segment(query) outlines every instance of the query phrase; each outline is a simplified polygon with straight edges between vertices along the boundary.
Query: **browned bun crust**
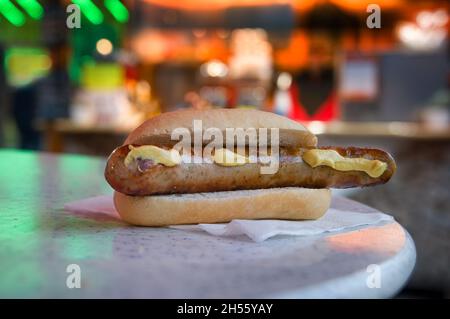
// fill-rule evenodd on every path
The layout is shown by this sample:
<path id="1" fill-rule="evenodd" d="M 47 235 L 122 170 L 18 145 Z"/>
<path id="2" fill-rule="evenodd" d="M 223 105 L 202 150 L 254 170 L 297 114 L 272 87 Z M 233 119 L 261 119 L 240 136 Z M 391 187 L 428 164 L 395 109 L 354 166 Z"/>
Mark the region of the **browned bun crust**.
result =
<path id="1" fill-rule="evenodd" d="M 260 128 L 279 128 L 279 146 L 300 147 L 308 148 L 317 146 L 317 140 L 316 136 L 307 130 L 302 124 L 279 115 L 270 112 L 248 109 L 213 109 L 211 110 L 182 110 L 173 112 L 163 113 L 146 121 L 133 131 L 129 135 L 124 144 L 151 145 L 175 145 L 178 141 L 171 140 L 171 134 L 174 129 L 183 127 L 188 129 L 192 135 L 193 129 L 193 120 L 202 120 L 203 131 L 209 128 L 219 128 L 225 138 L 225 128 L 254 128 L 257 130 Z M 203 141 L 204 146 L 211 141 Z"/>
<path id="2" fill-rule="evenodd" d="M 214 223 L 226 222 L 236 219 L 280 219 L 293 220 L 316 219 L 324 215 L 331 203 L 331 191 L 327 189 L 312 189 L 292 187 L 280 188 L 201 193 L 193 194 L 181 194 L 146 196 L 130 196 L 114 192 L 114 204 L 122 219 L 131 224 L 143 226 L 161 226 L 181 224 Z"/>

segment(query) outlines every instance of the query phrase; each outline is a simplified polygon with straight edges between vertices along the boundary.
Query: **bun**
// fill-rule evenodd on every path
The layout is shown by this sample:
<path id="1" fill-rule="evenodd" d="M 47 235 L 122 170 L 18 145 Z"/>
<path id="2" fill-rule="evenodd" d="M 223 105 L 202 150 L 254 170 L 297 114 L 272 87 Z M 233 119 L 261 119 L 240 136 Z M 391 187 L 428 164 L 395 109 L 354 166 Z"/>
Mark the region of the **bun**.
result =
<path id="1" fill-rule="evenodd" d="M 316 219 L 324 215 L 330 205 L 332 192 L 328 189 L 312 189 L 292 187 L 280 188 L 215 192 L 188 194 L 180 194 L 145 196 L 129 196 L 118 192 L 114 192 L 114 204 L 122 219 L 131 224 L 143 226 L 163 226 L 181 224 L 214 223 L 227 222 L 233 219 L 282 219 L 293 220 Z"/>
<path id="2" fill-rule="evenodd" d="M 182 127 L 189 129 L 192 135 L 193 129 L 193 120 L 202 120 L 202 126 L 203 130 L 213 127 L 221 130 L 225 138 L 225 128 L 253 128 L 257 129 L 262 128 L 279 128 L 279 146 L 302 147 L 308 148 L 317 146 L 317 140 L 316 136 L 307 130 L 302 124 L 279 115 L 269 112 L 247 109 L 214 109 L 212 110 L 183 110 L 161 114 L 146 121 L 133 131 L 129 135 L 124 144 L 153 145 L 173 145 L 178 142 L 171 140 L 171 134 L 174 129 Z M 203 141 L 205 146 L 210 141 Z"/>

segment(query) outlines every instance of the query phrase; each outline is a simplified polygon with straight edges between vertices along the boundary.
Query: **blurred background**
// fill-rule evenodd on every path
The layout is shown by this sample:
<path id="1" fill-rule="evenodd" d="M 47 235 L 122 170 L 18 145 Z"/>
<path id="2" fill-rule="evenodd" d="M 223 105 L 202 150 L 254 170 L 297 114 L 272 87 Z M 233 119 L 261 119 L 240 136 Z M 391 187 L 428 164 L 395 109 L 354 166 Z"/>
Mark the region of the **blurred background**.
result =
<path id="1" fill-rule="evenodd" d="M 379 147 L 391 151 L 398 163 L 398 172 L 387 186 L 336 192 L 367 204 L 393 215 L 411 234 L 415 241 L 418 253 L 416 269 L 402 296 L 450 296 L 450 183 L 449 70 L 448 32 L 449 26 L 448 1 L 380 0 L 376 1 L 354 0 L 188 0 L 0 0 L 0 147 L 106 156 L 121 143 L 130 130 L 146 119 L 163 112 L 186 108 L 255 108 L 275 112 L 303 122 L 318 136 L 321 145 L 349 145 Z M 371 3 L 377 3 L 380 13 L 374 12 Z"/>

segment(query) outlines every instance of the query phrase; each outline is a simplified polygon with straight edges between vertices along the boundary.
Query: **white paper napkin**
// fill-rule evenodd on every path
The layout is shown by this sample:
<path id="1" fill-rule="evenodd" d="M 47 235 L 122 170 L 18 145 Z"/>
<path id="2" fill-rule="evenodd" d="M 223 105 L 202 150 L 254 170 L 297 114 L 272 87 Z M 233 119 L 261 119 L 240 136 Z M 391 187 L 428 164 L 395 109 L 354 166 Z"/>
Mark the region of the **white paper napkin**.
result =
<path id="1" fill-rule="evenodd" d="M 168 226 L 171 228 L 186 230 L 201 230 L 216 236 L 235 236 L 244 234 L 256 242 L 260 242 L 277 235 L 294 235 L 298 236 L 315 235 L 327 232 L 335 232 L 350 228 L 361 226 L 378 224 L 382 222 L 393 221 L 393 217 L 383 213 L 374 210 L 369 213 L 353 210 L 350 204 L 348 209 L 340 209 L 332 206 L 322 218 L 315 220 L 296 221 L 276 220 L 233 220 L 229 223 L 213 224 L 183 225 Z M 112 196 L 97 196 L 68 203 L 63 207 L 66 211 L 95 217 L 99 215 L 107 215 L 116 219 L 121 219 L 114 207 L 113 203 Z"/>

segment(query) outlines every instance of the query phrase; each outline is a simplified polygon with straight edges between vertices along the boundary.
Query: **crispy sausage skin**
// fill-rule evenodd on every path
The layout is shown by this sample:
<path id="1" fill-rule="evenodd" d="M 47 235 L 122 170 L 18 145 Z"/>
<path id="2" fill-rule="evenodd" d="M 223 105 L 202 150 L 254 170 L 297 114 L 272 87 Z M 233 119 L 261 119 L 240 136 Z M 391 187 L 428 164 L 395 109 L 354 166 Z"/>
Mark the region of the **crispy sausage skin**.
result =
<path id="1" fill-rule="evenodd" d="M 373 178 L 361 171 L 338 171 L 326 166 L 311 167 L 302 161 L 302 153 L 307 149 L 300 149 L 296 150 L 281 148 L 279 156 L 279 170 L 274 174 L 260 174 L 261 163 L 250 163 L 240 166 L 226 167 L 215 164 L 205 163 L 181 163 L 173 167 L 168 167 L 161 165 L 153 165 L 144 171 L 141 171 L 135 167 L 130 168 L 124 165 L 124 160 L 129 150 L 128 145 L 124 145 L 113 151 L 108 160 L 105 170 L 105 177 L 112 188 L 123 194 L 140 196 L 162 194 L 191 193 L 249 189 L 253 189 L 295 186 L 309 188 L 344 188 L 369 186 L 386 183 L 396 170 L 396 165 L 392 157 L 386 152 L 376 149 L 349 147 L 324 147 L 320 149 L 333 149 L 345 157 L 361 157 L 372 160 L 376 159 L 387 163 L 387 169 L 379 178 Z"/>

